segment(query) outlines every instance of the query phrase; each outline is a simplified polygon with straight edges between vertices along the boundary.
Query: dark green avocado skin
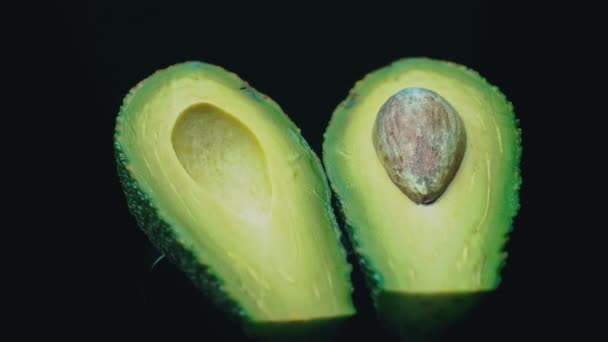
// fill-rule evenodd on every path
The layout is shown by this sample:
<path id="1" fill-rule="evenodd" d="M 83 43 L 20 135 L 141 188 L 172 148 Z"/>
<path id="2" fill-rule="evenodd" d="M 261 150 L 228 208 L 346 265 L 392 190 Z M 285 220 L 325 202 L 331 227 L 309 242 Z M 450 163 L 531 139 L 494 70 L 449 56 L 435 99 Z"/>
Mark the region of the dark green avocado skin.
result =
<path id="1" fill-rule="evenodd" d="M 203 293 L 206 297 L 211 299 L 215 306 L 227 314 L 228 319 L 237 324 L 242 324 L 243 332 L 252 339 L 262 341 L 330 341 L 340 334 L 339 332 L 350 318 L 336 318 L 322 319 L 303 322 L 290 322 L 260 323 L 252 320 L 237 302 L 233 300 L 222 291 L 220 280 L 215 277 L 206 266 L 196 261 L 194 254 L 177 241 L 173 232 L 168 224 L 160 218 L 157 210 L 150 200 L 140 189 L 127 168 L 128 160 L 122 152 L 122 148 L 119 142 L 115 139 L 114 148 L 117 171 L 130 213 L 134 216 L 138 225 L 146 235 L 156 249 L 165 255 L 170 262 L 177 266 Z"/>
<path id="2" fill-rule="evenodd" d="M 222 291 L 220 282 L 206 267 L 195 260 L 194 254 L 177 241 L 173 232 L 168 224 L 159 217 L 157 210 L 147 196 L 141 191 L 136 182 L 132 177 L 127 169 L 128 162 L 118 141 L 114 141 L 114 144 L 118 175 L 126 198 L 129 210 L 135 218 L 138 225 L 147 236 L 155 248 L 161 252 L 174 264 L 185 273 L 198 288 L 232 319 L 242 319 L 247 317 L 243 309 Z"/>
<path id="3" fill-rule="evenodd" d="M 194 253 L 178 242 L 174 233 L 169 224 L 162 219 L 158 210 L 150 199 L 140 188 L 128 169 L 130 162 L 123 151 L 123 147 L 120 142 L 121 130 L 121 122 L 126 114 L 127 105 L 144 83 L 155 75 L 151 75 L 130 90 L 123 100 L 122 105 L 116 118 L 116 122 L 113 143 L 117 172 L 130 213 L 134 216 L 138 225 L 148 238 L 155 248 L 166 256 L 168 260 L 184 273 L 202 292 L 206 296 L 211 299 L 215 306 L 227 314 L 228 318 L 234 321 L 245 321 L 250 319 L 244 309 L 223 291 L 221 282 L 211 271 L 207 266 L 197 261 Z M 182 64 L 194 68 L 202 68 L 208 64 L 194 62 Z M 255 89 L 243 82 L 243 88 L 255 94 Z M 236 78 L 236 74 L 230 77 Z"/>

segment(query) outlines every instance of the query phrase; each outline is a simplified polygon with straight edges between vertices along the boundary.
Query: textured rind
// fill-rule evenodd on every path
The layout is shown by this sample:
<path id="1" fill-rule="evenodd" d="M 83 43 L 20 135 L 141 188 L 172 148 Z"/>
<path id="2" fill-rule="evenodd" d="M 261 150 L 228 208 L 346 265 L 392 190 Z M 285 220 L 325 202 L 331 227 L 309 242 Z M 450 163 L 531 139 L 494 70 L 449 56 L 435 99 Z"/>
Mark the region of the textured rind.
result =
<path id="1" fill-rule="evenodd" d="M 310 162 L 318 177 L 322 179 L 326 195 L 324 199 L 326 210 L 339 243 L 341 235 L 331 204 L 331 193 L 329 183 L 322 166 L 321 161 L 301 135 L 299 129 L 282 110 L 279 105 L 268 96 L 259 92 L 235 74 L 215 65 L 194 61 L 174 65 L 158 71 L 133 87 L 125 97 L 116 119 L 116 127 L 114 135 L 114 149 L 117 171 L 129 210 L 135 218 L 138 225 L 149 239 L 153 246 L 161 252 L 174 264 L 219 308 L 225 312 L 232 319 L 242 321 L 254 321 L 250 315 L 234 300 L 225 293 L 222 288 L 222 282 L 212 271 L 208 266 L 200 263 L 193 252 L 180 243 L 170 225 L 161 216 L 151 200 L 142 190 L 129 170 L 130 163 L 124 152 L 120 142 L 121 130 L 121 122 L 126 114 L 127 105 L 146 82 L 160 72 L 165 72 L 185 66 L 190 66 L 194 68 L 209 68 L 221 72 L 233 81 L 240 83 L 239 90 L 243 91 L 258 102 L 273 109 L 273 112 L 281 113 L 291 137 L 304 148 L 310 158 Z M 346 259 L 346 251 L 340 246 L 344 261 Z M 354 290 L 351 285 L 350 292 Z"/>
<path id="2" fill-rule="evenodd" d="M 368 287 L 371 289 L 374 300 L 378 294 L 382 291 L 382 283 L 383 283 L 381 274 L 375 270 L 371 261 L 368 257 L 359 252 L 359 243 L 355 231 L 355 226 L 351 224 L 345 211 L 342 199 L 336 190 L 332 182 L 330 182 L 331 185 L 336 194 L 336 199 L 334 202 L 337 209 L 341 224 L 344 228 L 356 254 L 358 263 L 362 270 Z"/>
<path id="3" fill-rule="evenodd" d="M 326 151 L 328 142 L 331 138 L 328 132 L 339 116 L 348 114 L 349 109 L 356 103 L 359 90 L 374 76 L 382 72 L 386 72 L 392 68 L 398 68 L 400 64 L 405 63 L 427 62 L 429 61 L 441 63 L 457 68 L 467 73 L 469 77 L 478 79 L 485 83 L 489 89 L 502 99 L 508 107 L 510 115 L 516 128 L 514 132 L 516 145 L 513 151 L 515 173 L 511 196 L 504 204 L 506 212 L 510 212 L 511 221 L 508 228 L 505 244 L 508 240 L 508 234 L 513 230 L 513 221 L 519 209 L 519 191 L 522 181 L 520 170 L 520 164 L 522 151 L 521 136 L 521 130 L 519 126 L 519 119 L 515 116 L 512 104 L 498 88 L 488 83 L 486 79 L 477 72 L 462 65 L 453 62 L 422 57 L 418 58 L 404 58 L 396 61 L 385 67 L 372 71 L 356 82 L 354 87 L 349 91 L 349 95 L 336 108 L 333 113 L 324 135 L 323 150 L 323 160 L 331 187 L 335 193 L 337 201 L 336 201 L 339 213 L 342 217 L 347 234 L 352 244 L 372 295 L 375 305 L 377 297 L 383 290 L 383 278 L 369 257 L 360 252 L 360 244 L 356 233 L 359 228 L 354 225 L 344 207 L 345 201 L 336 184 L 332 170 L 332 161 L 328 159 Z M 506 252 L 502 251 L 505 256 L 497 272 L 496 288 L 501 281 L 500 272 L 506 263 Z"/>
<path id="4" fill-rule="evenodd" d="M 130 212 L 135 218 L 138 225 L 144 232 L 155 247 L 164 254 L 167 258 L 187 275 L 195 285 L 214 301 L 215 305 L 223 309 L 230 317 L 235 318 L 239 317 L 246 318 L 245 311 L 234 301 L 227 296 L 221 289 L 221 282 L 210 271 L 206 266 L 199 263 L 193 253 L 177 241 L 176 237 L 169 224 L 160 217 L 157 210 L 148 197 L 141 190 L 127 168 L 128 162 L 122 151 L 120 144 L 115 141 L 115 154 L 117 162 L 117 170 Z"/>

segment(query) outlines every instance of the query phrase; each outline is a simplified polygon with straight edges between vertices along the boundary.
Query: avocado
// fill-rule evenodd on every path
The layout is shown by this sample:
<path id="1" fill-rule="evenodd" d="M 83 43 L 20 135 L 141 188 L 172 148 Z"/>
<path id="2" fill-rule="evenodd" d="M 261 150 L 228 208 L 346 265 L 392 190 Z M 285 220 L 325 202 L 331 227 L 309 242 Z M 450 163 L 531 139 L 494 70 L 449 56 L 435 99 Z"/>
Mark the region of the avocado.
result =
<path id="1" fill-rule="evenodd" d="M 118 172 L 130 211 L 155 247 L 163 253 L 220 307 L 242 322 L 267 323 L 323 321 L 349 316 L 355 313 L 351 298 L 350 267 L 340 240 L 340 234 L 331 206 L 331 192 L 320 162 L 295 125 L 269 97 L 258 92 L 236 75 L 216 66 L 199 62 L 186 62 L 157 72 L 134 87 L 125 98 L 117 118 L 114 143 Z"/>
<path id="2" fill-rule="evenodd" d="M 357 83 L 346 100 L 338 106 L 325 133 L 323 157 L 327 173 L 346 221 L 348 234 L 365 272 L 377 306 L 392 307 L 390 311 L 399 313 L 405 324 L 435 319 L 439 316 L 435 310 L 455 312 L 454 317 L 463 315 L 460 309 L 472 305 L 470 299 L 496 289 L 500 282 L 500 272 L 506 260 L 505 244 L 519 205 L 521 139 L 517 121 L 511 104 L 500 91 L 474 71 L 451 62 L 422 58 L 407 58 L 373 72 Z"/>

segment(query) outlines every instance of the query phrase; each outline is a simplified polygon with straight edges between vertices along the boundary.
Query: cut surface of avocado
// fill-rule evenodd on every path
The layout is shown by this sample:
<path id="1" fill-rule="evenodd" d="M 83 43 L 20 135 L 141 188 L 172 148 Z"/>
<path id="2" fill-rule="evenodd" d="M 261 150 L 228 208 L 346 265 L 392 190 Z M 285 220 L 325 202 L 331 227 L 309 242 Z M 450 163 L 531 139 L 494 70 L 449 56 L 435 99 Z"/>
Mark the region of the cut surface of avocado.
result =
<path id="1" fill-rule="evenodd" d="M 376 293 L 387 291 L 394 293 L 427 295 L 482 292 L 495 289 L 499 284 L 501 267 L 505 262 L 506 254 L 503 249 L 512 225 L 512 220 L 518 209 L 520 142 L 520 134 L 512 106 L 500 92 L 475 72 L 454 63 L 427 59 L 414 58 L 401 60 L 372 73 L 356 84 L 349 97 L 336 109 L 326 132 L 323 148 L 326 171 L 340 202 L 348 227 L 349 234 Z M 387 100 L 405 89 L 425 89 L 441 97 L 458 113 L 466 134 L 465 152 L 457 170 L 444 192 L 433 203 L 419 204 L 407 197 L 390 178 L 374 147 L 373 132 L 378 113 Z"/>
<path id="2" fill-rule="evenodd" d="M 256 91 L 234 74 L 212 65 L 190 61 L 161 70 L 140 83 L 126 97 L 117 120 L 115 142 L 118 170 L 131 211 L 154 245 L 225 309 L 253 322 L 288 322 L 349 316 L 354 313 L 351 297 L 350 270 L 330 203 L 330 191 L 319 160 L 300 134 L 299 130 L 272 100 Z"/>

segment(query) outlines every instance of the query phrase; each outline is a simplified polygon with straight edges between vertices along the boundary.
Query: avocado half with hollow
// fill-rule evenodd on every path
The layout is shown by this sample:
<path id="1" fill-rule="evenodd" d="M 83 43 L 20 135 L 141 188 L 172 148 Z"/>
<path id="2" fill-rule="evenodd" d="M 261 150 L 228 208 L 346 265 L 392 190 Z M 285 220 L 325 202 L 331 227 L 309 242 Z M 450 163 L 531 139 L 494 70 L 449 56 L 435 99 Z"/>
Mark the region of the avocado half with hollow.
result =
<path id="1" fill-rule="evenodd" d="M 412 328 L 427 325 L 430 330 L 456 316 L 479 294 L 496 289 L 499 284 L 501 268 L 505 262 L 506 254 L 503 249 L 518 208 L 520 144 L 520 133 L 512 106 L 502 94 L 474 71 L 453 63 L 428 59 L 411 58 L 398 61 L 369 75 L 357 83 L 347 99 L 338 106 L 326 131 L 323 149 L 326 171 L 339 200 L 347 224 L 350 237 L 367 275 L 379 309 L 388 308 Z"/>
<path id="2" fill-rule="evenodd" d="M 288 322 L 321 320 L 352 315 L 350 272 L 331 205 L 329 187 L 319 160 L 294 125 L 275 102 L 252 88 L 234 74 L 215 66 L 198 62 L 189 62 L 161 70 L 140 83 L 126 96 L 116 122 L 115 147 L 119 174 L 130 210 L 154 245 L 182 270 L 224 309 L 251 322 Z"/>

